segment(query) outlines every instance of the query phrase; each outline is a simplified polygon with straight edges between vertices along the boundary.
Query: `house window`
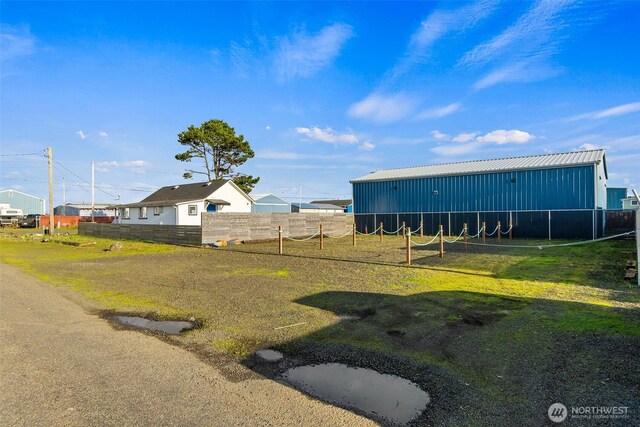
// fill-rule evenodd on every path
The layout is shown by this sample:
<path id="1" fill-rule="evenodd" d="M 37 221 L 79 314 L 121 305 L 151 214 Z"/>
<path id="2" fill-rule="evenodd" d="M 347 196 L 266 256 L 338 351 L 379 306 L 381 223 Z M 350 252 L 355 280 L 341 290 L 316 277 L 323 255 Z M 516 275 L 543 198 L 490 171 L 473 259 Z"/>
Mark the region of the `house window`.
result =
<path id="1" fill-rule="evenodd" d="M 121 218 L 124 219 L 129 219 L 130 217 L 130 209 L 128 208 L 122 208 L 121 211 Z"/>
<path id="2" fill-rule="evenodd" d="M 197 205 L 188 205 L 188 215 L 194 216 L 198 214 L 198 212 Z"/>
<path id="3" fill-rule="evenodd" d="M 632 200 L 631 203 L 632 206 L 638 206 L 638 201 L 636 200 Z"/>
<path id="4" fill-rule="evenodd" d="M 160 215 L 162 212 L 162 208 L 161 206 L 159 207 L 154 207 L 154 215 Z"/>
<path id="5" fill-rule="evenodd" d="M 139 210 L 139 218 L 142 219 L 146 219 L 147 217 L 147 207 L 140 207 Z"/>

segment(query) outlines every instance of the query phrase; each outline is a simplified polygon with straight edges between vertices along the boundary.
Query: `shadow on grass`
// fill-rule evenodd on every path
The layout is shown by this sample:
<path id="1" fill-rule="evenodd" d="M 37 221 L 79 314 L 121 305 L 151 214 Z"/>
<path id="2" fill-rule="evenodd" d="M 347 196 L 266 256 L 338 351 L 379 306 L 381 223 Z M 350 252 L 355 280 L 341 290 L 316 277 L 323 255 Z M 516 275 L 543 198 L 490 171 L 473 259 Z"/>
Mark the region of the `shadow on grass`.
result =
<path id="1" fill-rule="evenodd" d="M 278 378 L 290 367 L 323 363 L 339 363 L 371 369 L 411 380 L 430 394 L 433 400 L 415 424 L 442 424 L 465 425 L 472 421 L 478 425 L 545 425 L 547 408 L 555 401 L 579 404 L 615 405 L 621 402 L 636 402 L 640 372 L 629 373 L 628 366 L 635 358 L 635 349 L 640 343 L 640 316 L 637 310 L 614 309 L 573 302 L 563 302 L 466 292 L 428 292 L 405 296 L 360 292 L 332 291 L 313 294 L 294 301 L 299 304 L 332 312 L 342 318 L 337 323 L 277 346 L 287 357 L 278 364 L 265 364 L 253 356 L 243 361 L 246 366 L 267 376 Z"/>
<path id="2" fill-rule="evenodd" d="M 352 248 L 344 246 L 330 248 L 323 251 L 313 247 L 290 248 L 289 252 L 279 256 L 275 251 L 260 251 L 257 246 L 248 245 L 236 251 L 257 254 L 374 265 L 435 270 L 473 276 L 490 276 L 501 279 L 537 281 L 583 285 L 625 293 L 628 288 L 623 279 L 627 259 L 635 259 L 635 245 L 633 241 L 625 240 L 614 240 L 577 246 L 558 247 L 539 249 L 540 245 L 550 243 L 546 241 L 522 239 L 516 242 L 504 239 L 499 244 L 496 239 L 487 242 L 495 246 L 483 246 L 469 245 L 466 249 L 464 243 L 445 244 L 445 258 L 438 258 L 437 243 L 424 247 L 412 246 L 412 265 L 406 265 L 405 248 L 400 242 L 393 246 L 374 247 L 369 241 L 366 246 Z M 568 241 L 558 241 L 554 243 L 572 243 Z"/>

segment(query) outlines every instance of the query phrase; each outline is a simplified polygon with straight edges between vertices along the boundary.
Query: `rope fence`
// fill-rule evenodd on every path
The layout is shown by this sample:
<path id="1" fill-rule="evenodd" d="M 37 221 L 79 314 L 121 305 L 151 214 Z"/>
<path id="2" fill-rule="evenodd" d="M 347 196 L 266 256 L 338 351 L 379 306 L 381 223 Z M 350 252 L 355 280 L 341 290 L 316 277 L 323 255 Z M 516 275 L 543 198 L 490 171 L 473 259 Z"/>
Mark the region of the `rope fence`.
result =
<path id="1" fill-rule="evenodd" d="M 331 235 L 324 232 L 322 224 L 319 228 L 319 231 L 308 236 L 298 236 L 294 237 L 284 234 L 282 227 L 278 227 L 278 254 L 284 254 L 284 240 L 295 242 L 307 242 L 319 237 L 320 249 L 324 249 L 324 238 L 339 239 L 352 236 L 352 246 L 356 246 L 357 236 L 371 236 L 378 235 L 382 244 L 384 235 L 401 235 L 405 239 L 406 263 L 410 266 L 412 261 L 411 252 L 412 247 L 422 248 L 439 243 L 439 257 L 444 257 L 444 244 L 464 244 L 465 252 L 468 246 L 510 248 L 543 250 L 549 248 L 567 247 L 590 244 L 633 235 L 637 232 L 634 230 L 614 235 L 583 241 L 541 245 L 499 244 L 486 242 L 486 237 L 497 236 L 493 239 L 501 242 L 501 236 L 509 235 L 508 239 L 512 240 L 513 225 L 509 224 L 509 228 L 502 232 L 500 220 L 492 233 L 486 233 L 486 226 L 484 222 L 478 232 L 474 235 L 468 235 L 468 228 L 466 222 L 461 232 L 455 237 L 450 236 L 445 237 L 443 225 L 439 225 L 439 231 L 426 242 L 416 241 L 416 236 L 424 237 L 422 233 L 422 225 L 413 231 L 403 223 L 401 227 L 392 232 L 385 230 L 382 222 L 374 231 L 370 232 L 365 228 L 365 232 L 359 232 L 354 222 L 351 230 L 341 235 Z M 473 239 L 483 240 L 481 242 L 472 242 Z"/>

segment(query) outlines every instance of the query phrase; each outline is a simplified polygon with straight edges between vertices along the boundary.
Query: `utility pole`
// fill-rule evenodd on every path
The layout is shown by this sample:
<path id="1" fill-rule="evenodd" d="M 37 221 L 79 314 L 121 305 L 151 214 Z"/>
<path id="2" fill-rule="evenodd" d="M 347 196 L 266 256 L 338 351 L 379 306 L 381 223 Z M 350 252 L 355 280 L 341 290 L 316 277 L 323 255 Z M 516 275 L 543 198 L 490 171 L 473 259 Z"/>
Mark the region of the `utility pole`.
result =
<path id="1" fill-rule="evenodd" d="M 65 179 L 63 176 L 62 180 L 63 194 L 63 215 L 67 216 L 66 215 L 66 192 Z"/>
<path id="2" fill-rule="evenodd" d="M 95 163 L 96 162 L 92 161 L 91 166 L 91 223 L 95 222 L 94 218 L 95 206 L 95 187 L 94 183 L 95 173 Z"/>
<path id="3" fill-rule="evenodd" d="M 52 147 L 47 147 L 48 166 L 49 188 L 49 232 L 50 236 L 53 236 L 55 227 L 54 220 L 54 204 L 53 181 L 53 168 Z"/>

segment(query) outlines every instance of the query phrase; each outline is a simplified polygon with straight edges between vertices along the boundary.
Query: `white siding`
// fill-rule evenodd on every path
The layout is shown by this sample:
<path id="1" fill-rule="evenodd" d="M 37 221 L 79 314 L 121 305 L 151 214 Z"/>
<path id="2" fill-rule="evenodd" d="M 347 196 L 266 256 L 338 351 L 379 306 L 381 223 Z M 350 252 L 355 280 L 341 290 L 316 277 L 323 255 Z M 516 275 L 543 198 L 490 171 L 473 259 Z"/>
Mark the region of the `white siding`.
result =
<path id="1" fill-rule="evenodd" d="M 222 212 L 246 213 L 251 212 L 251 202 L 229 182 L 226 183 L 208 198 L 213 199 L 219 199 L 224 200 L 230 203 L 230 206 L 224 206 L 217 211 Z"/>
<path id="2" fill-rule="evenodd" d="M 204 201 L 197 201 L 188 203 L 177 205 L 177 225 L 192 225 L 201 226 L 201 215 L 204 211 Z M 197 206 L 197 215 L 189 215 L 188 207 L 192 205 Z"/>
<path id="3" fill-rule="evenodd" d="M 596 169 L 596 183 L 595 181 L 596 189 L 596 208 L 601 208 L 606 209 L 607 205 L 607 194 L 606 190 L 607 184 L 607 179 L 604 167 L 604 162 L 602 161 L 597 164 Z"/>
<path id="4" fill-rule="evenodd" d="M 139 218 L 140 208 L 133 207 L 129 209 L 130 211 L 130 215 L 129 219 L 119 218 L 117 222 L 123 224 L 144 224 L 167 225 L 176 225 L 176 206 L 162 206 L 162 212 L 158 215 L 154 215 L 154 207 L 150 206 L 147 209 L 147 218 L 143 219 Z"/>

